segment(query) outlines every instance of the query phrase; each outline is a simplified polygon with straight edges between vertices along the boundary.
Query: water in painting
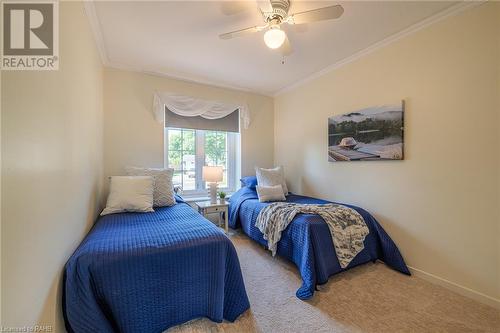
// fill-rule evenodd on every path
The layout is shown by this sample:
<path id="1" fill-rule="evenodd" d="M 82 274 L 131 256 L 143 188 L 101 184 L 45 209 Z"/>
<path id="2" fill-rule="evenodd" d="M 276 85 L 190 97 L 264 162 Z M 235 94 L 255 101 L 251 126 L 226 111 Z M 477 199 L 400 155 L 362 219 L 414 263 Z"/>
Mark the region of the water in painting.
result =
<path id="1" fill-rule="evenodd" d="M 402 160 L 404 157 L 404 102 L 399 103 L 401 104 L 372 107 L 341 115 L 333 116 L 328 119 L 328 155 L 329 161 L 349 161 L 372 160 Z"/>

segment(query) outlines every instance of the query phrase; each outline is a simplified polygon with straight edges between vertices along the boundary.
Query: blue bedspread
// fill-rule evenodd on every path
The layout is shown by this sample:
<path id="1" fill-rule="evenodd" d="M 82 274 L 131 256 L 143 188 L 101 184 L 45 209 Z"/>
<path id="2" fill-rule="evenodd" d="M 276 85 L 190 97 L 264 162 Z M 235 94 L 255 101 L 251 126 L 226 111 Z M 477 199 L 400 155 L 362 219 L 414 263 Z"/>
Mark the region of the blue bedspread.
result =
<path id="1" fill-rule="evenodd" d="M 277 253 L 295 263 L 299 270 L 303 281 L 302 285 L 296 292 L 297 297 L 301 299 L 307 299 L 313 296 L 316 285 L 326 283 L 330 276 L 345 270 L 341 268 L 336 256 L 329 228 L 320 216 L 308 214 L 299 214 L 285 230 L 278 244 Z M 370 231 L 364 242 L 364 248 L 350 263 L 346 269 L 371 261 L 381 260 L 394 269 L 406 274 L 411 275 L 397 247 L 373 216 L 361 208 L 349 205 L 344 205 L 356 210 L 364 219 Z M 267 246 L 267 241 L 263 239 L 263 235 L 255 225 L 256 220 L 260 210 L 270 203 L 259 203 L 256 191 L 248 187 L 244 187 L 231 196 L 229 208 L 229 224 L 231 228 L 237 228 L 241 226 L 242 230 L 250 237 L 262 245 Z M 306 204 L 323 204 L 329 201 L 291 194 L 287 198 L 287 202 Z"/>
<path id="2" fill-rule="evenodd" d="M 180 203 L 174 206 L 158 208 L 153 213 L 121 213 L 101 217 L 66 264 L 64 278 L 63 309 L 67 332 L 87 332 L 92 333 L 119 332 L 150 333 L 161 332 L 170 327 L 198 317 L 206 317 L 219 323 L 224 319 L 233 321 L 250 307 L 243 281 L 238 258 L 234 247 L 224 233 L 185 203 Z"/>

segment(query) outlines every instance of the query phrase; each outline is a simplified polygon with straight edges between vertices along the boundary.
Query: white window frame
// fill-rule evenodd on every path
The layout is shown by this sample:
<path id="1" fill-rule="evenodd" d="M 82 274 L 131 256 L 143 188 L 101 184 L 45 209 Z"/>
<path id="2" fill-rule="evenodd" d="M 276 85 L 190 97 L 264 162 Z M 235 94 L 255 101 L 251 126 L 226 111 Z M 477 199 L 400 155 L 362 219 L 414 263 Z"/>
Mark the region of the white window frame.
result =
<path id="1" fill-rule="evenodd" d="M 227 138 L 227 182 L 228 186 L 223 188 L 219 187 L 219 190 L 229 193 L 236 191 L 237 182 L 240 177 L 240 173 L 239 169 L 241 164 L 240 159 L 240 133 L 227 132 Z M 206 188 L 206 184 L 202 179 L 202 168 L 205 164 L 205 154 L 204 150 L 205 134 L 206 130 L 195 130 L 195 190 L 183 190 L 182 195 L 184 197 L 208 197 L 208 191 Z M 164 167 L 168 168 L 169 164 L 168 157 L 168 149 L 169 145 L 168 138 L 168 129 L 175 130 L 194 130 L 186 128 L 166 127 L 164 129 Z"/>

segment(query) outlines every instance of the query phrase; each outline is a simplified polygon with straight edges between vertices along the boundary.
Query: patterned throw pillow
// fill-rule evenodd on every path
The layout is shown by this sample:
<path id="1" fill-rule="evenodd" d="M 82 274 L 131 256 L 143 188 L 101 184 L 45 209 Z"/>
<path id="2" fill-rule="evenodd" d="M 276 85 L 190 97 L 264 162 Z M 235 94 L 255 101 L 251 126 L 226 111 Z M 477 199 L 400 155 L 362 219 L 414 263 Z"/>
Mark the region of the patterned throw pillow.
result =
<path id="1" fill-rule="evenodd" d="M 267 169 L 256 167 L 256 173 L 257 181 L 258 185 L 263 186 L 269 186 L 282 185 L 283 189 L 284 195 L 288 195 L 288 190 L 285 179 L 284 173 L 284 169 L 281 165 L 277 167 L 272 169 Z"/>
<path id="2" fill-rule="evenodd" d="M 126 171 L 129 176 L 149 176 L 153 177 L 154 181 L 153 205 L 156 207 L 171 206 L 175 205 L 176 203 L 174 195 L 173 186 L 172 180 L 174 171 L 173 169 L 151 168 L 126 167 Z"/>

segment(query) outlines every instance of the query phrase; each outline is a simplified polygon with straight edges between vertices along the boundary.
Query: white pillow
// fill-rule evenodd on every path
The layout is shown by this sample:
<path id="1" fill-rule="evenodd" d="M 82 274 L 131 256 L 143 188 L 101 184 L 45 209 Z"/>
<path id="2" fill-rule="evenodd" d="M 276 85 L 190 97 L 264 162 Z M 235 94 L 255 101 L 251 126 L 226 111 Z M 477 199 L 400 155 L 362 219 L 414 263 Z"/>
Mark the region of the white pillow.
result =
<path id="1" fill-rule="evenodd" d="M 174 172 L 174 169 L 151 168 L 125 167 L 127 175 L 132 176 L 152 176 L 154 180 L 153 205 L 155 207 L 171 206 L 176 204 L 174 193 L 172 180 Z"/>
<path id="2" fill-rule="evenodd" d="M 284 195 L 288 195 L 288 190 L 285 179 L 284 173 L 284 169 L 281 165 L 277 167 L 272 169 L 267 169 L 256 167 L 257 184 L 263 186 L 267 186 L 282 185 Z"/>
<path id="3" fill-rule="evenodd" d="M 153 212 L 153 197 L 154 179 L 150 176 L 114 176 L 110 178 L 110 191 L 107 200 L 106 208 L 101 212 L 101 216 L 114 213 L 125 212 Z"/>
<path id="4" fill-rule="evenodd" d="M 256 188 L 258 196 L 260 202 L 277 201 L 285 201 L 286 199 L 283 190 L 282 185 L 278 184 L 280 185 L 268 186 L 263 186 L 257 185 Z"/>

